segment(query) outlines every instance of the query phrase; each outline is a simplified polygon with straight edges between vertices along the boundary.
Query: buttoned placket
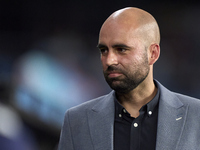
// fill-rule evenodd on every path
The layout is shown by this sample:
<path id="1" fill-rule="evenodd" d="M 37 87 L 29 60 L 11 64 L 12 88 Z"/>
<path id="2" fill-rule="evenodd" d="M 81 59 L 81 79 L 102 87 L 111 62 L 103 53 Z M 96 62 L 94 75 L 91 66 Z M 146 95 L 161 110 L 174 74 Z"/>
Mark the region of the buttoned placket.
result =
<path id="1" fill-rule="evenodd" d="M 140 115 L 136 118 L 133 120 L 131 127 L 131 134 L 130 138 L 131 136 L 130 141 L 131 141 L 130 148 L 132 150 L 139 150 L 140 148 L 140 140 L 141 136 L 142 124 L 142 120 L 143 120 L 145 116 L 145 114 L 146 110 L 145 112 L 146 107 L 144 110 L 144 108 L 140 110 Z M 149 115 L 153 113 L 149 111 L 148 114 Z"/>

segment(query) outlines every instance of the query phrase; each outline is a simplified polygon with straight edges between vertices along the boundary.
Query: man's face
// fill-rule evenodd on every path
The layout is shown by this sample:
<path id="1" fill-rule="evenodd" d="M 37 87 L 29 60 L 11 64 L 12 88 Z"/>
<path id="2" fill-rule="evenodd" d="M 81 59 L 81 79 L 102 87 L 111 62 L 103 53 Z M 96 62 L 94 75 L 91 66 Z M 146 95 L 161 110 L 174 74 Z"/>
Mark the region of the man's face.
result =
<path id="1" fill-rule="evenodd" d="M 122 93 L 127 93 L 136 88 L 148 75 L 150 67 L 149 68 L 147 49 L 141 39 L 139 35 L 134 29 L 130 29 L 125 27 L 114 24 L 112 27 L 108 24 L 108 25 L 103 26 L 100 32 L 99 38 L 99 42 L 98 46 L 100 50 L 101 54 L 101 60 L 103 68 L 104 77 L 111 88 L 117 92 Z"/>

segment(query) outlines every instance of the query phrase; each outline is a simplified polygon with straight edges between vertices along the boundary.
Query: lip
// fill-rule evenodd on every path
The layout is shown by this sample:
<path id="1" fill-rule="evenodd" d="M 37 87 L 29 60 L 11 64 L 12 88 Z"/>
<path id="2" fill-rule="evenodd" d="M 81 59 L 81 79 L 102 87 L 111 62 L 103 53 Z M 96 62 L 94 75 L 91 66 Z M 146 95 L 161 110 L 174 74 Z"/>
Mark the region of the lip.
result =
<path id="1" fill-rule="evenodd" d="M 108 73 L 108 77 L 112 78 L 117 77 L 122 75 L 122 73 L 113 72 L 109 72 L 111 73 Z"/>

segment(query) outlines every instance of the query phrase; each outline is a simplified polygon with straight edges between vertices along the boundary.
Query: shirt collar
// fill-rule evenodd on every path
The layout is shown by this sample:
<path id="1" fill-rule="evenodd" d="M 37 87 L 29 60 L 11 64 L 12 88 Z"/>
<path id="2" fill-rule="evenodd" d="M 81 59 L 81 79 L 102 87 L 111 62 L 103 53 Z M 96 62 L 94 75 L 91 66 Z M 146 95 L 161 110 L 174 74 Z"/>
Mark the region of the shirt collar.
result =
<path id="1" fill-rule="evenodd" d="M 154 109 L 158 104 L 160 95 L 160 91 L 159 87 L 157 87 L 156 83 L 154 82 L 157 88 L 158 88 L 157 90 L 157 92 L 154 98 L 149 102 L 143 106 L 140 110 L 141 111 L 145 111 L 145 112 L 147 111 L 148 116 L 151 116 L 153 114 L 154 110 Z M 115 112 L 116 116 L 118 116 L 124 113 L 127 113 L 126 109 L 119 103 L 115 95 Z"/>

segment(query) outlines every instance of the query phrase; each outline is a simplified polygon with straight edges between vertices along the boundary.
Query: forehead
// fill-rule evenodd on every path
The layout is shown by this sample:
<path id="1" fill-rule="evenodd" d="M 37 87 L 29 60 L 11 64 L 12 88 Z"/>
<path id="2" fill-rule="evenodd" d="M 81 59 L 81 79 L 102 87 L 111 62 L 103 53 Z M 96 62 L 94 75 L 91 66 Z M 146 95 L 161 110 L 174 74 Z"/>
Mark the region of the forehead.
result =
<path id="1" fill-rule="evenodd" d="M 100 31 L 99 38 L 99 43 L 107 45 L 111 44 L 111 45 L 115 43 L 121 43 L 130 45 L 135 44 L 133 43 L 137 41 L 141 38 L 140 37 L 138 33 L 138 27 L 134 26 L 130 26 L 130 25 L 126 23 L 122 23 L 110 22 L 103 25 Z"/>

